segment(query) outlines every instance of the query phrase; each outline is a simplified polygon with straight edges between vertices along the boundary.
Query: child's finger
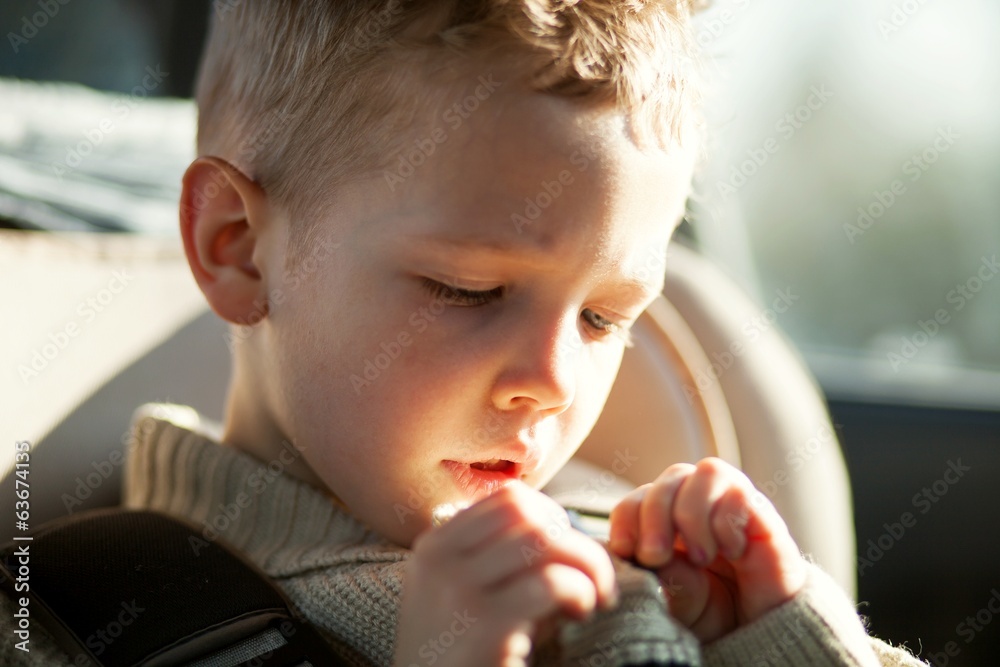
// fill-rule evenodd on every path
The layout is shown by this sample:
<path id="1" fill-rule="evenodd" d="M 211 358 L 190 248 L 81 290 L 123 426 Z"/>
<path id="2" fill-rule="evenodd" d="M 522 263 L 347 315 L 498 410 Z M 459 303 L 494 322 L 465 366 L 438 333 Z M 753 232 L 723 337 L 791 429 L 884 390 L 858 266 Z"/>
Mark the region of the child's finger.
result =
<path id="1" fill-rule="evenodd" d="M 732 562 L 742 558 L 751 544 L 760 545 L 774 552 L 785 550 L 792 556 L 798 556 L 798 550 L 788 532 L 786 524 L 768 498 L 753 486 L 748 479 L 739 474 L 735 483 L 730 486 L 715 504 L 711 520 L 712 528 L 724 556 Z"/>
<path id="2" fill-rule="evenodd" d="M 639 516 L 639 542 L 636 552 L 638 561 L 645 566 L 652 567 L 662 566 L 669 561 L 673 553 L 675 534 L 673 518 L 675 499 L 681 488 L 695 470 L 695 466 L 688 464 L 674 464 L 666 469 L 652 484 L 642 500 Z"/>
<path id="3" fill-rule="evenodd" d="M 614 553 L 625 559 L 630 559 L 634 557 L 639 537 L 639 517 L 642 501 L 652 484 L 648 483 L 637 488 L 625 496 L 613 509 L 610 515 L 609 546 Z"/>
<path id="4" fill-rule="evenodd" d="M 679 556 L 657 571 L 671 615 L 690 629 L 701 642 L 712 641 L 732 631 L 737 625 L 735 607 L 732 602 L 732 597 L 721 579 L 694 565 L 683 556 Z"/>
<path id="5" fill-rule="evenodd" d="M 502 585 L 508 579 L 529 568 L 537 568 L 548 563 L 559 563 L 577 569 L 590 579 L 593 587 L 597 590 L 602 604 L 609 604 L 615 596 L 616 582 L 614 570 L 607 552 L 594 540 L 572 528 L 548 529 L 536 526 L 525 526 L 504 536 L 500 539 L 471 554 L 461 566 L 477 584 L 484 587 Z"/>
<path id="6" fill-rule="evenodd" d="M 739 589 L 741 623 L 754 620 L 792 597 L 805 583 L 805 563 L 782 518 L 767 497 L 754 487 L 748 478 L 736 470 L 732 485 L 715 504 L 711 521 L 720 549 L 732 571 L 726 578 L 733 578 Z"/>
<path id="7" fill-rule="evenodd" d="M 738 486 L 733 486 L 726 490 L 713 509 L 711 520 L 712 529 L 722 555 L 730 561 L 736 561 L 744 555 L 747 545 L 747 527 L 750 521 L 753 510 L 746 489 Z"/>
<path id="8" fill-rule="evenodd" d="M 598 592 L 601 605 L 610 605 L 615 598 L 617 585 L 613 567 L 606 551 L 597 542 L 572 528 L 565 510 L 547 496 L 521 485 L 511 485 L 479 503 L 457 514 L 450 522 L 432 532 L 433 551 L 428 556 L 439 562 L 451 562 L 453 575 L 482 588 L 495 585 L 524 569 L 555 561 L 578 569 L 591 579 Z"/>
<path id="9" fill-rule="evenodd" d="M 712 518 L 720 534 L 731 536 L 737 531 L 742 532 L 744 547 L 739 557 L 730 559 L 737 580 L 754 583 L 767 594 L 746 597 L 745 611 L 754 618 L 762 612 L 788 598 L 804 583 L 804 562 L 797 546 L 786 525 L 774 506 L 762 493 L 751 487 L 749 491 L 735 492 L 723 499 L 718 506 L 718 515 Z M 745 515 L 745 525 L 740 526 Z M 734 525 L 735 530 L 729 527 L 730 522 Z M 739 544 L 732 546 L 735 551 Z"/>
<path id="10" fill-rule="evenodd" d="M 459 511 L 453 518 L 443 525 L 423 532 L 416 537 L 412 546 L 413 550 L 421 549 L 433 554 L 435 558 L 447 558 L 470 552 L 492 539 L 502 532 L 508 529 L 512 522 L 510 516 L 496 511 L 496 503 L 491 503 L 493 496 L 469 508 Z"/>
<path id="11" fill-rule="evenodd" d="M 592 580 L 578 569 L 559 563 L 550 563 L 541 567 L 528 570 L 514 578 L 508 585 L 497 588 L 495 593 L 489 596 L 487 604 L 492 614 L 518 621 L 539 621 L 561 611 L 575 619 L 582 619 L 595 610 L 597 603 L 597 592 Z"/>
<path id="12" fill-rule="evenodd" d="M 560 523 L 569 526 L 569 520 L 564 509 L 543 494 L 519 483 L 512 483 L 483 500 L 459 512 L 448 522 L 434 531 L 435 535 L 434 546 L 443 554 L 459 554 L 474 551 L 493 540 L 501 533 L 515 526 L 530 522 Z"/>
<path id="13" fill-rule="evenodd" d="M 677 529 L 682 536 L 687 549 L 688 556 L 693 564 L 704 567 L 714 560 L 718 550 L 718 546 L 711 521 L 714 513 L 714 506 L 732 487 L 739 486 L 739 481 L 734 477 L 735 469 L 718 458 L 705 458 L 698 463 L 695 471 L 681 489 L 675 502 L 673 516 Z"/>
<path id="14" fill-rule="evenodd" d="M 532 637 L 535 631 L 532 623 L 525 622 L 518 625 L 509 635 L 501 647 L 502 653 L 505 657 L 500 667 L 526 667 L 533 645 Z"/>
<path id="15" fill-rule="evenodd" d="M 679 554 L 664 566 L 656 570 L 670 614 L 689 629 L 702 614 L 708 602 L 708 592 L 707 576 L 702 569 L 691 564 L 685 556 Z"/>

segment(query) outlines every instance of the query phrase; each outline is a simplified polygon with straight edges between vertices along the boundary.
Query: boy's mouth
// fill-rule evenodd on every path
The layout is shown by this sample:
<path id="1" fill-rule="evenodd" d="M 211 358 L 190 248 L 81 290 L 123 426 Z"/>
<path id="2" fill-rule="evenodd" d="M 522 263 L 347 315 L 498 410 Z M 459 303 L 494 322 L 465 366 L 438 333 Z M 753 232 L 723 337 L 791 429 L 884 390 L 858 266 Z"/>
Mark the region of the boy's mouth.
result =
<path id="1" fill-rule="evenodd" d="M 443 465 L 452 473 L 457 485 L 464 493 L 469 500 L 479 500 L 491 495 L 513 481 L 520 480 L 524 471 L 524 464 L 505 459 L 489 459 L 481 461 L 466 463 L 454 461 L 444 461 Z"/>
<path id="2" fill-rule="evenodd" d="M 516 464 L 512 461 L 501 459 L 491 459 L 486 461 L 470 463 L 470 467 L 479 470 L 499 472 L 506 472 L 512 469 Z"/>

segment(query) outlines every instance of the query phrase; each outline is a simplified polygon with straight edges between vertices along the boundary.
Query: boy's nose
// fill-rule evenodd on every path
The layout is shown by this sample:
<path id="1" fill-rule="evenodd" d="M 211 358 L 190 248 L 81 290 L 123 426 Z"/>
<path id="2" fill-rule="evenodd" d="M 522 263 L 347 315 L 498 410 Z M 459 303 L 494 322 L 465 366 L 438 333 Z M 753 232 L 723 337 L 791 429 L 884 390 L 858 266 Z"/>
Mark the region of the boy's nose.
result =
<path id="1" fill-rule="evenodd" d="M 570 406 L 575 396 L 578 357 L 583 346 L 576 317 L 565 317 L 556 325 L 544 327 L 527 327 L 512 338 L 506 354 L 507 363 L 502 369 L 493 389 L 493 402 L 499 410 L 514 410 L 522 407 L 558 414 Z"/>

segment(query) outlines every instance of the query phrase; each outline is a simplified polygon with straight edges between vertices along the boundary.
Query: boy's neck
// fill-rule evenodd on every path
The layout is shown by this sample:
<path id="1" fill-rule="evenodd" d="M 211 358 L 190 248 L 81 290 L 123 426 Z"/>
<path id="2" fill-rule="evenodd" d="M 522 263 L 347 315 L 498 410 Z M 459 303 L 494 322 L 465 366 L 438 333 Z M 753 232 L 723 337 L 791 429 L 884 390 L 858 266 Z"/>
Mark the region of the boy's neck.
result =
<path id="1" fill-rule="evenodd" d="M 325 485 L 302 458 L 301 449 L 305 443 L 296 443 L 280 428 L 267 405 L 253 389 L 261 385 L 242 377 L 237 365 L 230 383 L 225 413 L 222 444 L 238 450 L 256 459 L 266 465 L 280 466 L 281 470 L 295 478 L 311 485 L 324 492 L 328 492 Z"/>

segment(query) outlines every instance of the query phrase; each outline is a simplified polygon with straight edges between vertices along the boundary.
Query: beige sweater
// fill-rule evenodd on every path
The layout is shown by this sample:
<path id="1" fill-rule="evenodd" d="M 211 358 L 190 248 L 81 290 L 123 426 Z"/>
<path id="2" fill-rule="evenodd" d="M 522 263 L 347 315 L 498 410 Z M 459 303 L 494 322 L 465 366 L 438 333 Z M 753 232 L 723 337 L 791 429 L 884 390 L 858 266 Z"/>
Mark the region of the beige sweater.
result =
<path id="1" fill-rule="evenodd" d="M 322 634 L 346 642 L 376 665 L 391 665 L 395 630 L 407 550 L 390 544 L 342 511 L 317 489 L 283 475 L 280 460 L 267 465 L 232 449 L 218 445 L 202 428 L 195 412 L 182 408 L 157 406 L 156 414 L 170 414 L 170 420 L 154 417 L 150 405 L 139 411 L 134 430 L 142 435 L 129 453 L 124 492 L 124 506 L 162 511 L 201 525 L 206 540 L 222 539 L 245 554 L 278 583 L 302 613 Z M 709 666 L 763 665 L 923 665 L 904 651 L 867 637 L 853 606 L 831 579 L 815 568 L 805 589 L 794 599 L 751 624 L 706 647 L 699 647 L 693 637 L 666 615 L 652 575 L 618 563 L 620 583 L 637 593 L 623 598 L 625 624 L 614 618 L 599 616 L 589 628 L 564 628 L 562 646 L 541 646 L 535 654 L 535 665 L 590 664 L 596 638 L 626 630 L 635 641 L 618 658 L 677 656 Z M 72 665 L 71 659 L 54 646 L 44 629 L 33 626 L 29 653 L 14 649 L 10 642 L 0 641 L 0 665 Z M 0 632 L 10 637 L 13 603 L 0 594 Z"/>

